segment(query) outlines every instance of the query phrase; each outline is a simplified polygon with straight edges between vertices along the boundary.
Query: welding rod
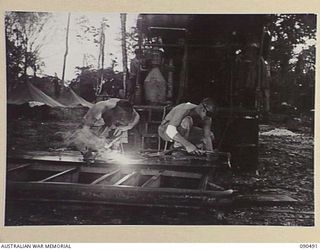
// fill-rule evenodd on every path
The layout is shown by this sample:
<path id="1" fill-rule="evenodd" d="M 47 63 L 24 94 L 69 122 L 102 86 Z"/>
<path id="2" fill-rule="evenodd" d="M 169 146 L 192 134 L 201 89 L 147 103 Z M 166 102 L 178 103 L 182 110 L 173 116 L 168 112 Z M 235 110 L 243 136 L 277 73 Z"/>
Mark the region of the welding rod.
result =
<path id="1" fill-rule="evenodd" d="M 105 149 L 109 149 L 113 144 L 119 140 L 120 140 L 122 134 L 122 132 L 119 136 L 114 139 L 109 143 L 107 143 L 109 144 L 104 146 Z"/>

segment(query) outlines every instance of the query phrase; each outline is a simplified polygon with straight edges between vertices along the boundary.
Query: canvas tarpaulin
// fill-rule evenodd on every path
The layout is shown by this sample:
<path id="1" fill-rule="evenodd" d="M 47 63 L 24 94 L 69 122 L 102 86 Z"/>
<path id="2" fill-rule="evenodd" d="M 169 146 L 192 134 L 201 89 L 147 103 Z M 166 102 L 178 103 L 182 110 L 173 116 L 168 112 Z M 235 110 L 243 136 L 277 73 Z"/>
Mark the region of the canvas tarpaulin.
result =
<path id="1" fill-rule="evenodd" d="M 59 98 L 58 96 L 57 101 L 68 107 L 73 107 L 82 106 L 90 108 L 94 105 L 76 94 L 71 88 L 63 88 L 62 93 L 61 91 Z"/>
<path id="2" fill-rule="evenodd" d="M 10 92 L 8 94 L 7 102 L 8 104 L 12 104 L 19 105 L 32 102 L 42 103 L 51 107 L 65 107 L 64 105 L 47 95 L 39 89 L 32 84 L 30 83 L 25 84 L 27 85 L 18 85 L 18 87 L 14 89 Z"/>

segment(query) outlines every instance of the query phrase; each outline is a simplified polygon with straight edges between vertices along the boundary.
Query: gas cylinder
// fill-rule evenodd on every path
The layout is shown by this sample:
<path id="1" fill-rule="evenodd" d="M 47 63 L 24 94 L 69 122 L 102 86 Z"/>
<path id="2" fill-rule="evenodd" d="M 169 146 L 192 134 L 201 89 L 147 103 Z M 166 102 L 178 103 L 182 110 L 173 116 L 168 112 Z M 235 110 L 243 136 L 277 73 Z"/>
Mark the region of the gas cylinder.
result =
<path id="1" fill-rule="evenodd" d="M 167 83 L 160 70 L 157 66 L 152 68 L 152 69 L 147 76 L 144 82 L 144 86 L 145 98 L 146 102 L 150 104 L 154 104 L 165 103 L 166 99 L 166 91 Z"/>
<path id="2" fill-rule="evenodd" d="M 154 48 L 151 55 L 152 57 L 151 64 L 152 62 L 152 68 L 148 75 L 147 76 L 144 82 L 144 86 L 145 100 L 148 104 L 154 104 L 165 103 L 166 99 L 166 95 L 167 83 L 165 79 L 160 70 L 160 67 L 162 63 L 162 55 L 161 51 L 157 48 Z"/>

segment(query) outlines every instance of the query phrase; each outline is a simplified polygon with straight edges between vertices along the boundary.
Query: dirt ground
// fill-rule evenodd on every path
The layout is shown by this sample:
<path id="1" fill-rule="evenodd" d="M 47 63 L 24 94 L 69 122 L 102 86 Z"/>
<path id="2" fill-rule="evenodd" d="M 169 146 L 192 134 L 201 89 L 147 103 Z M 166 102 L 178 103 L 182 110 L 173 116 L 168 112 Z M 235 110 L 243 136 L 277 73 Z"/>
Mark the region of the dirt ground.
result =
<path id="1" fill-rule="evenodd" d="M 248 187 L 249 190 L 257 190 L 261 191 L 265 190 L 272 191 L 279 194 L 285 194 L 299 201 L 299 203 L 292 206 L 287 206 L 263 208 L 256 208 L 237 210 L 227 215 L 227 221 L 233 224 L 262 225 L 308 226 L 314 225 L 314 166 L 313 162 L 314 158 L 314 139 L 308 128 L 302 128 L 292 136 L 280 135 L 282 136 L 262 135 L 267 131 L 277 128 L 287 129 L 284 126 L 274 125 L 260 125 L 259 148 L 259 176 L 254 176 L 250 175 L 236 176 L 234 185 L 234 189 Z"/>
<path id="2" fill-rule="evenodd" d="M 278 129 L 285 131 L 289 127 L 284 124 L 266 124 L 260 126 L 259 149 L 259 173 L 235 174 L 233 188 L 242 192 L 263 192 L 267 190 L 279 194 L 285 194 L 299 201 L 298 203 L 290 206 L 259 207 L 241 208 L 226 212 L 222 214 L 212 211 L 208 215 L 208 211 L 182 211 L 163 209 L 151 209 L 132 207 L 83 207 L 71 206 L 64 204 L 16 204 L 11 202 L 6 204 L 6 225 L 78 225 L 82 224 L 91 225 L 113 224 L 150 225 L 164 224 L 187 225 L 268 225 L 291 226 L 314 226 L 314 139 L 310 127 L 299 126 L 293 129 L 294 135 L 269 135 L 265 133 Z M 77 123 L 73 122 L 54 121 L 54 120 L 41 122 L 28 119 L 7 120 L 7 152 L 14 150 L 47 150 L 61 147 L 61 137 L 56 132 L 66 132 L 77 127 Z"/>

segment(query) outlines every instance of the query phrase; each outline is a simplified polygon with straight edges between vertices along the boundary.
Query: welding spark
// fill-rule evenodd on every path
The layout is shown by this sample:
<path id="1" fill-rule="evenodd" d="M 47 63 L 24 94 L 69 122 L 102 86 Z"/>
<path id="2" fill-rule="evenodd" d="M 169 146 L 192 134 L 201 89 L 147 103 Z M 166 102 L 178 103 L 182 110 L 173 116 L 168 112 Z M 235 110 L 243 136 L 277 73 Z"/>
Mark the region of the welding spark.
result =
<path id="1" fill-rule="evenodd" d="M 113 150 L 104 150 L 104 151 L 99 153 L 101 159 L 107 162 L 115 162 L 121 165 L 126 165 L 134 163 L 135 161 L 128 156 L 121 153 L 117 151 Z"/>
<path id="2" fill-rule="evenodd" d="M 123 165 L 127 165 L 133 162 L 132 161 L 130 158 L 130 157 L 127 156 L 118 152 L 112 151 L 112 157 L 114 161 L 118 163 Z"/>

